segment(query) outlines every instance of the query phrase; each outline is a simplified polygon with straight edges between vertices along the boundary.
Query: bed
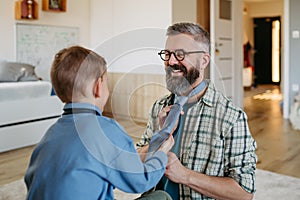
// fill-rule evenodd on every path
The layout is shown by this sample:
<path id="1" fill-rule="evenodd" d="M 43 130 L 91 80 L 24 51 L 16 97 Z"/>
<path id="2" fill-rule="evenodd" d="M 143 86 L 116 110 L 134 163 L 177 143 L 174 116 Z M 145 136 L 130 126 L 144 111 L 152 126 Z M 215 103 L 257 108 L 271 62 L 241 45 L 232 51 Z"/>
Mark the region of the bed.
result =
<path id="1" fill-rule="evenodd" d="M 52 85 L 49 81 L 44 81 L 35 75 L 34 71 L 34 67 L 26 64 L 10 62 L 2 62 L 0 64 L 0 113 L 1 111 L 0 120 L 0 152 L 7 151 L 31 145 L 38 143 L 46 131 L 57 119 L 61 114 L 63 105 L 56 95 L 51 95 Z"/>

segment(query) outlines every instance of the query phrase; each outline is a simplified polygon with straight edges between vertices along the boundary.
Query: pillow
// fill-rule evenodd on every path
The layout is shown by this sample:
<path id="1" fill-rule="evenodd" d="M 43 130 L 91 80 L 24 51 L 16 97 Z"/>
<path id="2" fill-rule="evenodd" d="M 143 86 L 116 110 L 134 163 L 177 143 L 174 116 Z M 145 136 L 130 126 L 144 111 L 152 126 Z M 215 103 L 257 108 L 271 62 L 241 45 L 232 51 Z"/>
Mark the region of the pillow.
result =
<path id="1" fill-rule="evenodd" d="M 29 64 L 14 62 L 9 62 L 1 61 L 0 64 L 0 82 L 8 82 L 27 81 L 35 81 L 39 80 L 39 78 L 35 73 L 34 69 L 35 67 Z"/>

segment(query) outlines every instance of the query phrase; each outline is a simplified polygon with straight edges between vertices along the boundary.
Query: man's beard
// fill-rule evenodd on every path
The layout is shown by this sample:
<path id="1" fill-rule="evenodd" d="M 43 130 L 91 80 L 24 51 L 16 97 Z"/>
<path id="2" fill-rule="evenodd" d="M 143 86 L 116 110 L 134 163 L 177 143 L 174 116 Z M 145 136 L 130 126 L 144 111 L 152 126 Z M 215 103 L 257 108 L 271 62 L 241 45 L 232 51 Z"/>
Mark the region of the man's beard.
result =
<path id="1" fill-rule="evenodd" d="M 166 69 L 166 79 L 167 89 L 171 92 L 177 95 L 181 96 L 186 95 L 193 89 L 192 86 L 199 77 L 200 73 L 196 68 L 196 67 L 191 68 L 188 72 L 186 68 L 186 67 L 182 65 L 174 65 L 170 66 L 170 64 Z M 183 74 L 183 76 L 172 76 L 172 71 L 174 70 L 180 70 Z"/>

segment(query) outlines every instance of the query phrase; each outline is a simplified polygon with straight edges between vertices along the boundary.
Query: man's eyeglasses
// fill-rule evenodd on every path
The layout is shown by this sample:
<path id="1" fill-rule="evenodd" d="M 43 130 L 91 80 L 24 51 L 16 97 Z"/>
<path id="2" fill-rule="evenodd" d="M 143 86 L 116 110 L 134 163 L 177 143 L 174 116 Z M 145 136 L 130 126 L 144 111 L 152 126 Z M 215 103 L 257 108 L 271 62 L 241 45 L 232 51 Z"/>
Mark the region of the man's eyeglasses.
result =
<path id="1" fill-rule="evenodd" d="M 158 54 L 163 61 L 169 61 L 170 59 L 172 54 L 174 55 L 177 61 L 183 61 L 185 57 L 185 55 L 196 53 L 207 53 L 204 51 L 193 51 L 187 52 L 182 49 L 178 49 L 174 51 L 165 50 L 161 50 Z"/>

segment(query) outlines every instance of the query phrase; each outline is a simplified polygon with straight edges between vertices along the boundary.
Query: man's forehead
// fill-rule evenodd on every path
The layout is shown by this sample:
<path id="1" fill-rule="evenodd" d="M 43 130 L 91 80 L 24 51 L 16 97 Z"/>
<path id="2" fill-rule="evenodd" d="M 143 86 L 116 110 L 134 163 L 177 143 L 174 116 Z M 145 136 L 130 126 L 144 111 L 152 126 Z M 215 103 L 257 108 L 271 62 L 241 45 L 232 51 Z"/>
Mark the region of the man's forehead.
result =
<path id="1" fill-rule="evenodd" d="M 166 42 L 166 46 L 165 44 L 166 49 L 172 50 L 181 49 L 186 49 L 190 50 L 195 49 L 199 49 L 200 47 L 200 43 L 195 41 L 193 37 L 193 36 L 186 34 L 178 34 L 176 35 L 172 35 L 168 36 Z"/>

